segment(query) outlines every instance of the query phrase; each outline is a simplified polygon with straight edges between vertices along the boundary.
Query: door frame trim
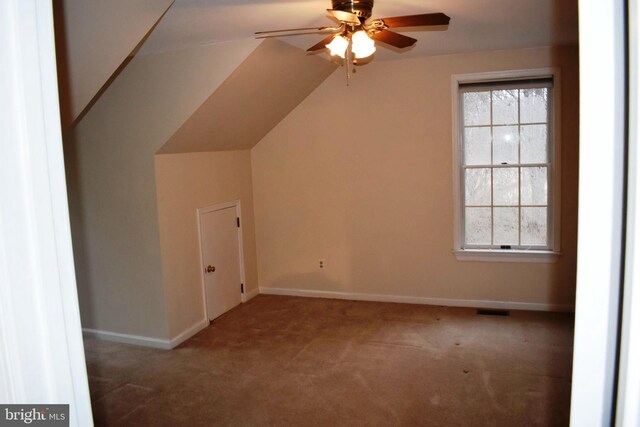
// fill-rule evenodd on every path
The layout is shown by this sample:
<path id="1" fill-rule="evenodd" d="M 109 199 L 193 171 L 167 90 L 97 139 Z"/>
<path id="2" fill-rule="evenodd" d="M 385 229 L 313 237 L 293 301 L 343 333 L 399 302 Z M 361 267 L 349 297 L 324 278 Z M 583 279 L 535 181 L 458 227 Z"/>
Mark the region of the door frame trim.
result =
<path id="1" fill-rule="evenodd" d="M 198 237 L 200 257 L 200 271 L 202 292 L 204 313 L 207 320 L 210 321 L 208 314 L 206 292 L 204 267 L 203 252 L 203 241 L 201 221 L 202 215 L 224 209 L 235 207 L 237 218 L 240 218 L 241 226 L 237 228 L 239 257 L 240 279 L 246 290 L 244 251 L 242 227 L 241 202 L 240 200 L 233 200 L 235 201 L 226 202 L 206 207 L 198 208 L 196 211 L 198 230 Z M 241 303 L 246 303 L 246 293 L 241 293 Z"/>

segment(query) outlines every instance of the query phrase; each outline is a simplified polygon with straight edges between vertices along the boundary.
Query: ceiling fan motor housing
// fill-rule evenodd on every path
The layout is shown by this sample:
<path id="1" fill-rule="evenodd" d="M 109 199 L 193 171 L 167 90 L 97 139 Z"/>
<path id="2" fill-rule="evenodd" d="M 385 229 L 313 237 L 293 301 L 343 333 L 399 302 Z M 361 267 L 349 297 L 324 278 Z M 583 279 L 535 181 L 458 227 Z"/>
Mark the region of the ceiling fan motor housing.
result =
<path id="1" fill-rule="evenodd" d="M 356 14 L 360 19 L 362 23 L 371 16 L 374 3 L 374 0 L 332 0 L 332 9 Z"/>

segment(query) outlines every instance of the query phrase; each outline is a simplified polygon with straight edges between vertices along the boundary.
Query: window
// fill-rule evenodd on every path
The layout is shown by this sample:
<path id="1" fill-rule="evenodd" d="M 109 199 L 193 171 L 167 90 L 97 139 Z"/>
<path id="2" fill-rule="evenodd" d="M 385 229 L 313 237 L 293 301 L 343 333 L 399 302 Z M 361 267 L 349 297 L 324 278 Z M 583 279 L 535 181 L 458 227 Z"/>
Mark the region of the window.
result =
<path id="1" fill-rule="evenodd" d="M 454 85 L 457 108 L 454 112 L 457 116 L 454 142 L 457 180 L 456 251 L 459 259 L 521 261 L 554 261 L 558 252 L 557 236 L 559 196 L 557 148 L 559 144 L 556 129 L 557 89 L 554 83 L 554 74 L 529 75 L 519 72 L 517 77 L 490 81 L 484 76 L 454 76 Z"/>

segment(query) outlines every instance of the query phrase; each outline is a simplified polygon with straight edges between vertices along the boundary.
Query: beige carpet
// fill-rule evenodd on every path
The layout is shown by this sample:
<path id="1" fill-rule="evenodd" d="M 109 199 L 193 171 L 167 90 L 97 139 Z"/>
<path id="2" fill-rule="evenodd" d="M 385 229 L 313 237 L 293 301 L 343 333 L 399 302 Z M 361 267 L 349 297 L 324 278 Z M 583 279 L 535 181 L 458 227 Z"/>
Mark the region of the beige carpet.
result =
<path id="1" fill-rule="evenodd" d="M 477 315 L 474 309 L 272 296 L 261 295 L 229 312 L 178 348 L 168 352 L 86 338 L 85 346 L 96 425 L 133 426 L 283 425 L 354 426 L 568 426 L 571 382 L 573 315 L 514 311 L 507 317 Z"/>

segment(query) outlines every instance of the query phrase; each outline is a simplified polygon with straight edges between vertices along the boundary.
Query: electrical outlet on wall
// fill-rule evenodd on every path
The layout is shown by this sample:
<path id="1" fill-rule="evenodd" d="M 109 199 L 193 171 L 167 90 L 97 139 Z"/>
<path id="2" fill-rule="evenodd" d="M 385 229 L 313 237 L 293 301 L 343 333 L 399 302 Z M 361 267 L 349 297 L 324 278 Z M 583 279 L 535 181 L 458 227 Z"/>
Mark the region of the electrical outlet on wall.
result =
<path id="1" fill-rule="evenodd" d="M 323 259 L 319 259 L 318 262 L 318 266 L 320 269 L 324 269 L 326 265 L 325 260 Z"/>

